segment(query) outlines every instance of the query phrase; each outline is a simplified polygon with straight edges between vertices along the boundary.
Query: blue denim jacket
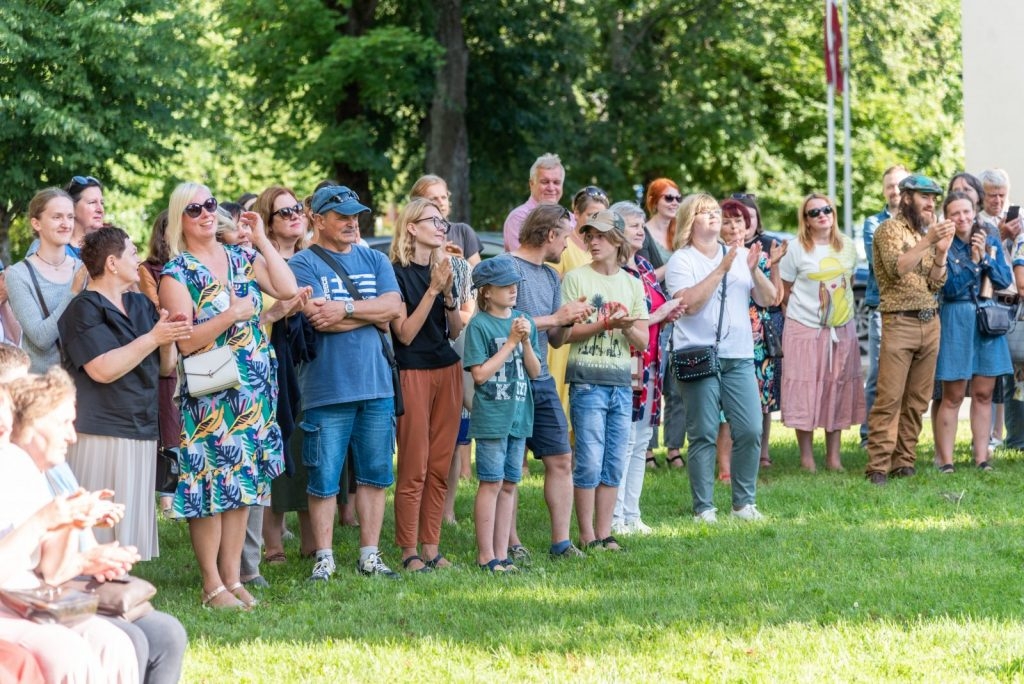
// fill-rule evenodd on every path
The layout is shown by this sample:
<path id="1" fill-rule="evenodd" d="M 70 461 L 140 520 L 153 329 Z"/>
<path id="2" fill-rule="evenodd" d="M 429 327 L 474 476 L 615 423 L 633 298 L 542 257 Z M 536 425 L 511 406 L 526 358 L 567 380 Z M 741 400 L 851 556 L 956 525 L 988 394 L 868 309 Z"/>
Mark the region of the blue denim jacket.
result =
<path id="1" fill-rule="evenodd" d="M 865 293 L 865 304 L 870 307 L 879 307 L 880 297 L 878 285 L 875 275 L 873 264 L 873 238 L 875 231 L 881 223 L 892 217 L 887 207 L 880 212 L 866 219 L 862 231 L 862 236 L 869 268 L 869 273 Z"/>
<path id="2" fill-rule="evenodd" d="M 987 274 L 991 280 L 995 290 L 1003 289 L 1013 281 L 1013 276 L 1003 254 L 1000 242 L 990 236 L 986 236 L 986 251 L 990 251 L 993 247 L 997 249 L 995 257 L 991 257 L 986 254 L 977 265 L 971 259 L 971 252 L 969 244 L 962 242 L 959 237 L 954 237 L 947 256 L 947 279 L 941 290 L 941 300 L 946 302 L 959 301 L 971 301 L 978 295 L 982 275 Z"/>

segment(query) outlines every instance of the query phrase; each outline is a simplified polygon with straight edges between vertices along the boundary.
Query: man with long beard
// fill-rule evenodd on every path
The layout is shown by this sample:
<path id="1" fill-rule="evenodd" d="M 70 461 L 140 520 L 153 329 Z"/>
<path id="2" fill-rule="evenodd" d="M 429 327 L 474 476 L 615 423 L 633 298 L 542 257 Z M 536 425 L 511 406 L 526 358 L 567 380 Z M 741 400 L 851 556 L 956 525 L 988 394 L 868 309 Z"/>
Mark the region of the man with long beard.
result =
<path id="1" fill-rule="evenodd" d="M 916 447 L 922 424 L 922 415 L 932 394 L 940 334 L 936 294 L 946 280 L 946 258 L 954 233 L 952 221 L 936 222 L 935 202 L 943 190 L 933 179 L 913 173 L 899 183 L 900 201 L 898 214 L 880 225 L 874 236 L 873 255 L 880 296 L 882 331 L 876 398 L 868 419 L 868 460 L 866 475 L 871 484 L 884 485 L 889 477 L 907 477 L 915 474 Z"/>

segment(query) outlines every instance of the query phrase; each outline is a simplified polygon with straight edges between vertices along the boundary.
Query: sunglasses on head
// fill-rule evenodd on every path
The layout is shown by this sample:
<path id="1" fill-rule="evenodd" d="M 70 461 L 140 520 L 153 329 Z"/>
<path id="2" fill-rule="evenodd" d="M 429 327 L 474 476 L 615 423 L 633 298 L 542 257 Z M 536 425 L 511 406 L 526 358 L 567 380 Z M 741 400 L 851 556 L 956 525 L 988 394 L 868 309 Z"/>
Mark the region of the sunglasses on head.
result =
<path id="1" fill-rule="evenodd" d="M 756 195 L 751 193 L 733 193 L 730 198 L 743 202 L 741 201 L 747 200 L 756 201 Z"/>
<path id="2" fill-rule="evenodd" d="M 576 205 L 585 195 L 595 199 L 608 203 L 608 196 L 601 188 L 594 186 L 586 186 L 576 193 L 573 200 L 573 204 Z"/>
<path id="3" fill-rule="evenodd" d="M 283 207 L 271 213 L 270 217 L 272 221 L 274 217 L 279 215 L 288 220 L 294 214 L 301 214 L 303 208 L 301 204 L 297 203 L 295 205 Z"/>
<path id="4" fill-rule="evenodd" d="M 665 194 L 661 198 L 671 203 L 676 202 L 681 202 L 682 198 L 681 195 Z"/>
<path id="5" fill-rule="evenodd" d="M 319 209 L 314 209 L 314 213 L 321 214 L 324 207 L 333 204 L 342 204 L 350 200 L 358 201 L 359 197 L 356 192 L 347 189 L 346 191 L 333 195 L 320 203 Z"/>
<path id="6" fill-rule="evenodd" d="M 201 215 L 204 209 L 209 213 L 213 213 L 217 211 L 218 203 L 217 198 L 211 197 L 202 203 L 190 203 L 185 206 L 184 213 L 191 218 L 199 218 Z"/>
<path id="7" fill-rule="evenodd" d="M 810 218 L 816 218 L 820 215 L 830 215 L 834 212 L 831 206 L 822 207 L 811 209 L 806 212 L 806 216 Z"/>
<path id="8" fill-rule="evenodd" d="M 75 194 L 88 187 L 103 187 L 99 180 L 91 176 L 85 176 L 75 175 L 72 178 L 67 190 L 70 194 Z"/>

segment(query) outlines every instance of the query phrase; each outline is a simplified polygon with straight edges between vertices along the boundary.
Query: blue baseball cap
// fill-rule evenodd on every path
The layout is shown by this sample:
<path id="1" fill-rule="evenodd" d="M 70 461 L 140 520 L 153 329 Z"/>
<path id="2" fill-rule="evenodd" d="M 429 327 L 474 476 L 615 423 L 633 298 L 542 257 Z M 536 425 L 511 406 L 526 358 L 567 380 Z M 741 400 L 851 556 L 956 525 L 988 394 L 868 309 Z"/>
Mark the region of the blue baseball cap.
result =
<path id="1" fill-rule="evenodd" d="M 473 288 L 478 289 L 485 285 L 506 286 L 520 283 L 523 279 L 515 263 L 514 258 L 507 255 L 501 255 L 482 261 L 474 267 L 472 274 Z"/>
<path id="2" fill-rule="evenodd" d="M 329 211 L 333 211 L 344 216 L 353 216 L 370 210 L 370 208 L 360 203 L 358 195 L 345 186 L 328 186 L 316 191 L 310 205 L 313 213 L 322 215 Z"/>

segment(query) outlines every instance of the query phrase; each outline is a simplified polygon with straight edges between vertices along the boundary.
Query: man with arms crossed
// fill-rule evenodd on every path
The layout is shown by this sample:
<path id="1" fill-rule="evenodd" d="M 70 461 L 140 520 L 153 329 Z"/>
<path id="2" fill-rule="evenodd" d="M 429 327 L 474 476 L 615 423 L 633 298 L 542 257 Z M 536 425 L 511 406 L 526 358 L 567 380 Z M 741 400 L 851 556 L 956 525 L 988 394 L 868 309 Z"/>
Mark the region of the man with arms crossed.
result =
<path id="1" fill-rule="evenodd" d="M 869 418 L 867 479 L 873 484 L 885 485 L 888 477 L 908 477 L 915 475 L 916 447 L 922 425 L 922 415 L 931 397 L 940 338 L 936 293 L 946 281 L 946 258 L 954 233 L 952 221 L 936 222 L 935 203 L 942 190 L 933 179 L 913 173 L 898 184 L 901 194 L 898 215 L 884 222 L 875 232 L 873 244 L 874 263 L 879 287 L 882 333 L 876 398 Z"/>
<path id="2" fill-rule="evenodd" d="M 380 558 L 378 546 L 385 507 L 385 489 L 393 484 L 394 394 L 391 373 L 377 329 L 398 316 L 402 302 L 393 268 L 381 252 L 357 246 L 359 235 L 358 215 L 370 209 L 359 203 L 357 194 L 343 186 L 328 186 L 315 192 L 311 204 L 318 245 L 348 277 L 363 299 L 354 298 L 342 278 L 312 248 L 300 251 L 288 262 L 301 286 L 312 286 L 314 296 L 302 311 L 317 331 L 315 358 L 297 365 L 303 415 L 300 425 L 304 432 L 303 459 L 309 470 L 308 502 L 317 557 L 310 580 L 327 581 L 336 568 L 332 549 L 334 516 L 342 466 L 350 444 L 357 487 L 356 506 L 360 521 L 360 557 L 356 567 L 361 574 L 398 577 Z"/>
<path id="3" fill-rule="evenodd" d="M 580 557 L 584 554 L 570 542 L 569 532 L 573 501 L 571 450 L 568 440 L 568 423 L 547 364 L 548 343 L 557 348 L 564 343 L 573 324 L 590 316 L 593 308 L 584 301 L 569 302 L 561 306 L 560 280 L 556 271 L 544 262 L 559 262 L 570 230 L 570 212 L 555 203 L 538 204 L 528 215 L 518 236 L 519 247 L 511 253 L 523 278 L 519 285 L 516 308 L 532 316 L 538 332 L 541 372 L 533 381 L 534 407 L 534 435 L 527 439 L 527 446 L 545 466 L 544 490 L 552 527 L 550 554 L 552 558 Z"/>

